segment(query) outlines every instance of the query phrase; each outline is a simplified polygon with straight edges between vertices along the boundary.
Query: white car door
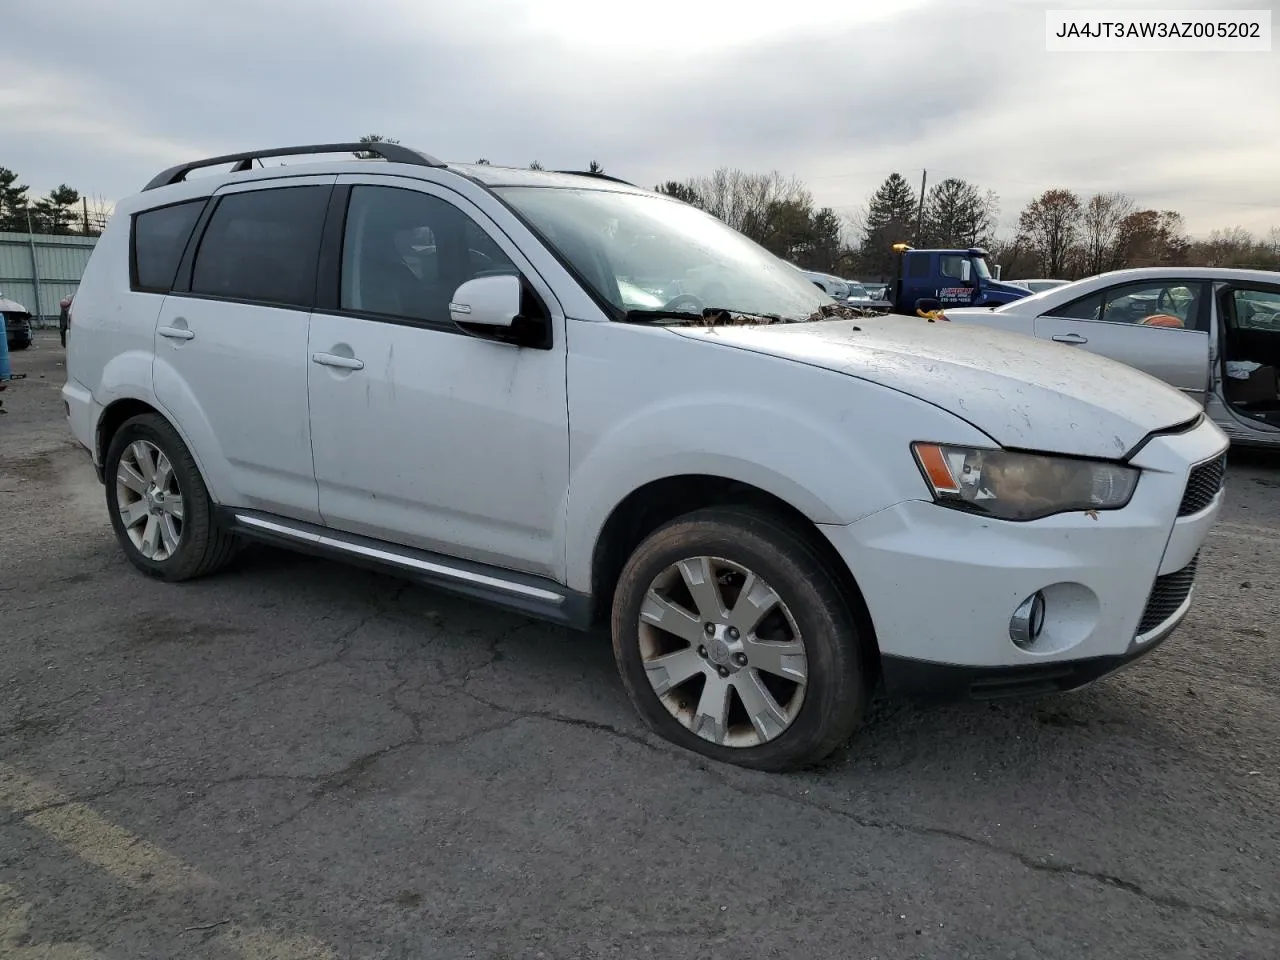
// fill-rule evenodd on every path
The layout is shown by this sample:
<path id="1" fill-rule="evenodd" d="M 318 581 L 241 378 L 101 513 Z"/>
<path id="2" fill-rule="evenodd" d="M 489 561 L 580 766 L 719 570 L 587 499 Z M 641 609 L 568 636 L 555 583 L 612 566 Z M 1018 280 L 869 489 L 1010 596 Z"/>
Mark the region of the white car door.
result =
<path id="1" fill-rule="evenodd" d="M 1035 320 L 1035 337 L 1103 355 L 1138 369 L 1179 388 L 1203 405 L 1210 380 L 1210 295 L 1206 282 L 1173 279 L 1132 281 L 1108 287 L 1042 312 Z"/>
<path id="2" fill-rule="evenodd" d="M 337 191 L 348 194 L 345 219 L 327 235 L 318 303 L 311 320 L 309 386 L 312 443 L 321 514 L 326 524 L 339 530 L 543 576 L 556 576 L 563 567 L 563 547 L 556 542 L 568 484 L 565 318 L 549 289 L 511 241 L 483 212 L 455 192 L 411 178 L 340 176 Z M 515 273 L 523 277 L 528 322 L 547 337 L 536 347 L 464 334 L 450 319 L 448 306 L 459 284 L 487 273 Z"/>
<path id="3" fill-rule="evenodd" d="M 215 194 L 215 205 L 192 242 L 157 318 L 154 381 L 157 399 L 188 436 L 215 497 L 224 504 L 262 510 L 302 520 L 319 522 L 307 402 L 307 333 L 324 220 L 335 175 L 291 178 L 286 186 L 272 187 L 259 182 L 224 187 Z"/>

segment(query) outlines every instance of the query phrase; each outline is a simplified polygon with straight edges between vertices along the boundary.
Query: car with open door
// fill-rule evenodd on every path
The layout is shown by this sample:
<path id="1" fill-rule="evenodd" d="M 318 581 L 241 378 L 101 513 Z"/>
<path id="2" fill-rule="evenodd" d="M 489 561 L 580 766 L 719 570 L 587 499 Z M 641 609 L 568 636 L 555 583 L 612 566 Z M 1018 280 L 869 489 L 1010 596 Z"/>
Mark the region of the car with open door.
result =
<path id="1" fill-rule="evenodd" d="M 1067 349 L 1099 354 L 1126 364 L 1176 387 L 1195 400 L 1234 442 L 1251 445 L 1280 446 L 1280 272 L 1198 267 L 1155 267 L 1114 271 L 1056 287 L 996 308 L 946 308 L 941 318 L 952 322 L 997 327 L 1056 343 Z"/>

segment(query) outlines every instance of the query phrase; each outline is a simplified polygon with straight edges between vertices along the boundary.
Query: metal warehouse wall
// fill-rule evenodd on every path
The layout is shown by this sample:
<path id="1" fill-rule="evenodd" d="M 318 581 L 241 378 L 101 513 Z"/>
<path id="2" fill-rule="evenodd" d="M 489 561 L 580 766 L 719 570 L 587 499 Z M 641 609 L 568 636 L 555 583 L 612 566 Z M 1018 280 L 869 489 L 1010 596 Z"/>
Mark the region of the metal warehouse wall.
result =
<path id="1" fill-rule="evenodd" d="M 22 233 L 0 233 L 0 296 L 21 303 L 35 316 L 55 322 L 60 312 L 59 302 L 62 298 L 76 291 L 82 274 L 96 241 L 96 237 L 28 234 Z"/>

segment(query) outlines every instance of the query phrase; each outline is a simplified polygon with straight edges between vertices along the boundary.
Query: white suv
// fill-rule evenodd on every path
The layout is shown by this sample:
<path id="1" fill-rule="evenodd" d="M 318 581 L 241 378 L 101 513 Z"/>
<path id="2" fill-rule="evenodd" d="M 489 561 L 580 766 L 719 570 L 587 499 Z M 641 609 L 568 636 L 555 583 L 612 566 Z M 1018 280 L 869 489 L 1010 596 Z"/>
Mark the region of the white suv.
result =
<path id="1" fill-rule="evenodd" d="M 984 697 L 1073 689 L 1151 650 L 1187 613 L 1199 550 L 1220 508 L 1226 438 L 1181 392 L 1119 363 L 1002 331 L 898 317 L 853 320 L 793 268 L 693 206 L 604 177 L 443 163 L 401 145 L 329 144 L 215 158 L 167 170 L 119 207 L 92 255 L 76 299 L 64 394 L 71 428 L 105 480 L 107 509 L 123 550 L 138 569 L 168 582 L 209 574 L 229 561 L 240 541 L 263 540 L 368 564 L 577 629 L 606 623 L 626 691 L 649 725 L 673 742 L 723 761 L 778 771 L 820 759 L 854 732 L 878 679 L 892 690 Z M 251 169 L 260 157 L 377 149 L 379 157 Z M 683 290 L 687 277 L 715 274 L 730 303 L 703 303 Z M 190 169 L 225 164 L 233 170 L 186 179 Z"/>

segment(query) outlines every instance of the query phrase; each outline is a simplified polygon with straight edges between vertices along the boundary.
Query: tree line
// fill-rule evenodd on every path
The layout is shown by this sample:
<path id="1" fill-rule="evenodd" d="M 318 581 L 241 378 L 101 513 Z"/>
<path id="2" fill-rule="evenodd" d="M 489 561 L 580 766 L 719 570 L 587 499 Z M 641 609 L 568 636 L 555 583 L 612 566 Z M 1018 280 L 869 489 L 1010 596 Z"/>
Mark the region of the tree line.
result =
<path id="1" fill-rule="evenodd" d="M 850 232 L 837 260 L 846 273 L 865 279 L 888 279 L 892 270 L 892 244 L 905 242 L 921 248 L 985 248 L 1007 278 L 1042 277 L 1073 280 L 1111 270 L 1147 266 L 1205 266 L 1280 270 L 1280 225 L 1260 239 L 1239 226 L 1212 231 L 1205 239 L 1195 240 L 1187 235 L 1183 216 L 1177 210 L 1145 208 L 1120 191 L 1084 195 L 1062 187 L 1050 188 L 1026 204 L 1019 214 L 1015 230 L 998 236 L 999 198 L 995 192 L 960 178 L 947 178 L 935 184 L 921 197 L 901 174 L 893 173 L 871 194 L 862 212 L 849 219 Z M 819 264 L 801 263 L 814 269 L 827 269 Z"/>
<path id="2" fill-rule="evenodd" d="M 1007 279 L 1032 276 L 1072 279 L 1126 267 L 1191 265 L 1280 270 L 1280 225 L 1261 238 L 1238 226 L 1214 230 L 1203 240 L 1190 239 L 1179 211 L 1145 208 L 1120 191 L 1084 195 L 1060 186 L 1048 189 L 1025 205 L 1012 232 L 998 233 L 999 198 L 996 192 L 961 178 L 946 178 L 932 185 L 921 196 L 900 172 L 890 174 L 854 216 L 842 217 L 832 207 L 818 205 L 808 187 L 797 177 L 720 167 L 708 175 L 665 181 L 653 189 L 709 212 L 780 257 L 807 269 L 867 280 L 888 280 L 892 270 L 892 244 L 905 242 L 917 247 L 986 248 Z M 107 218 L 105 202 L 89 200 L 65 183 L 36 199 L 14 171 L 0 166 L 0 232 L 100 235 Z M 360 143 L 399 143 L 393 138 L 371 133 L 360 138 Z M 604 176 L 604 167 L 593 159 L 584 171 Z M 528 168 L 543 169 L 535 160 Z"/>
<path id="3" fill-rule="evenodd" d="M 891 173 L 869 198 L 860 212 L 843 220 L 828 207 L 817 208 L 802 181 L 775 173 L 763 175 L 725 168 L 707 177 L 662 183 L 655 188 L 704 209 L 755 239 L 775 254 L 809 269 L 868 280 L 889 280 L 893 267 L 892 244 L 909 243 L 918 248 L 985 248 L 1007 278 L 1044 277 L 1073 280 L 1111 270 L 1145 266 L 1210 266 L 1280 271 L 1280 225 L 1261 238 L 1238 226 L 1215 230 L 1199 241 L 1188 236 L 1182 215 L 1174 210 L 1145 208 L 1120 191 L 1084 195 L 1062 187 L 1048 189 L 1024 206 L 1012 231 L 1000 235 L 998 193 L 957 177 L 937 181 L 922 195 L 899 173 Z"/>
<path id="4" fill-rule="evenodd" d="M 61 184 L 42 197 L 31 198 L 29 185 L 19 183 L 19 175 L 11 169 L 0 166 L 0 232 L 98 236 L 105 227 L 107 216 L 105 203 L 99 199 L 92 200 L 66 184 Z"/>

